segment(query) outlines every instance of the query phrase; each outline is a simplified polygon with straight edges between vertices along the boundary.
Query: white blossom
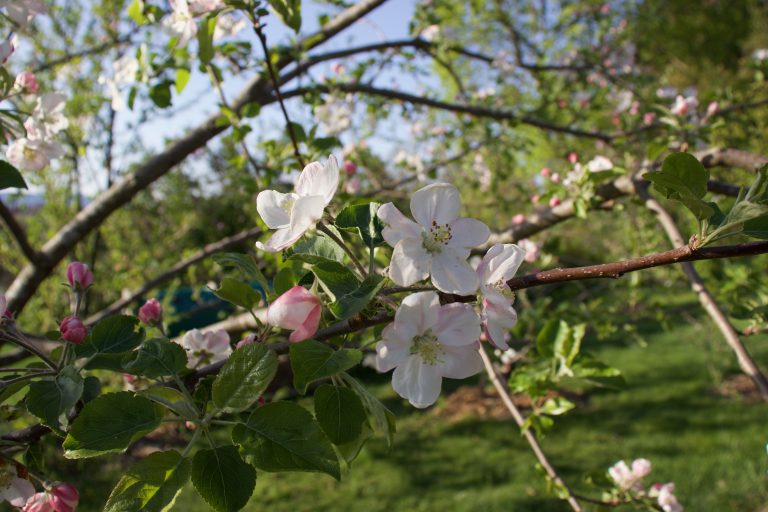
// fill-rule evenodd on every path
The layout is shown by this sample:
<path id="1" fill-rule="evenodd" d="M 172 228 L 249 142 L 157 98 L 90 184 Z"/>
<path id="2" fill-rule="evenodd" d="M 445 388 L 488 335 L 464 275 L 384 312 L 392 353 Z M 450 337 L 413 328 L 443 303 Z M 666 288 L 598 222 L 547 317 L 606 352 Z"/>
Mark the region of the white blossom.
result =
<path id="1" fill-rule="evenodd" d="M 386 372 L 393 369 L 392 384 L 395 391 L 414 406 L 420 408 L 427 407 L 436 401 L 440 393 L 442 378 L 463 379 L 478 373 L 483 365 L 478 350 L 478 341 L 481 331 L 479 318 L 470 305 L 457 303 L 441 306 L 436 292 L 421 292 L 410 295 L 403 300 L 396 313 L 394 322 L 383 329 L 382 338 L 376 345 L 376 367 L 379 372 Z"/>
<path id="2" fill-rule="evenodd" d="M 5 8 L 8 17 L 23 28 L 27 26 L 37 14 L 41 14 L 45 12 L 45 7 L 42 0 L 0 0 L 0 8 Z"/>
<path id="3" fill-rule="evenodd" d="M 586 164 L 587 169 L 591 172 L 596 172 L 607 171 L 613 169 L 613 164 L 610 159 L 604 156 L 597 156 Z"/>
<path id="4" fill-rule="evenodd" d="M 509 348 L 506 339 L 506 334 L 517 322 L 517 314 L 513 306 L 514 296 L 507 284 L 517 271 L 525 258 L 525 250 L 515 244 L 495 244 L 485 255 L 476 270 L 479 279 L 482 310 L 481 315 L 484 330 L 490 342 L 496 347 L 505 350 Z"/>
<path id="5" fill-rule="evenodd" d="M 336 192 L 339 180 L 339 169 L 336 157 L 330 156 L 326 163 L 312 162 L 305 167 L 298 178 L 293 192 L 285 194 L 274 190 L 264 190 L 257 195 L 257 211 L 269 228 L 277 230 L 266 244 L 257 241 L 256 247 L 269 252 L 276 252 L 286 248 L 294 243 L 309 229 L 314 226 L 322 217 L 325 207 L 330 203 Z"/>
<path id="6" fill-rule="evenodd" d="M 37 98 L 37 103 L 31 115 L 24 123 L 28 138 L 32 140 L 49 140 L 57 133 L 69 126 L 69 122 L 64 113 L 66 98 L 62 93 L 46 93 Z"/>
<path id="7" fill-rule="evenodd" d="M 20 169 L 34 172 L 39 171 L 50 164 L 51 160 L 61 157 L 64 153 L 64 149 L 59 143 L 55 142 L 40 140 L 33 140 L 26 138 L 20 138 L 15 140 L 10 144 L 5 153 L 6 157 L 11 164 Z"/>
<path id="8" fill-rule="evenodd" d="M 171 0 L 172 11 L 170 15 L 163 20 L 162 24 L 163 28 L 169 35 L 177 37 L 177 45 L 184 47 L 197 34 L 197 26 L 187 0 Z"/>
<path id="9" fill-rule="evenodd" d="M 6 501 L 12 506 L 18 508 L 23 508 L 28 499 L 35 494 L 35 489 L 29 480 L 7 474 L 1 474 L 11 471 L 15 474 L 15 470 L 8 467 L 4 468 L 0 468 L 0 503 Z"/>
<path id="10" fill-rule="evenodd" d="M 182 337 L 181 344 L 187 353 L 189 367 L 194 368 L 202 364 L 211 364 L 226 359 L 230 354 L 232 350 L 229 343 L 230 339 L 228 333 L 224 330 L 202 332 L 197 329 L 192 329 Z"/>
<path id="11" fill-rule="evenodd" d="M 353 110 L 349 96 L 346 101 L 333 98 L 328 99 L 324 104 L 315 107 L 315 116 L 322 129 L 329 135 L 336 135 L 342 132 L 351 126 L 351 118 Z"/>
<path id="12" fill-rule="evenodd" d="M 407 218 L 391 203 L 383 204 L 376 214 L 386 224 L 382 234 L 386 242 L 394 248 L 388 275 L 398 285 L 407 286 L 431 276 L 432 283 L 439 291 L 465 295 L 474 293 L 479 283 L 478 276 L 467 261 L 471 249 L 484 243 L 490 235 L 488 227 L 479 220 L 468 218 L 459 218 L 460 202 L 459 193 L 455 186 L 445 183 L 434 183 L 415 192 L 410 203 L 411 212 L 416 222 Z"/>

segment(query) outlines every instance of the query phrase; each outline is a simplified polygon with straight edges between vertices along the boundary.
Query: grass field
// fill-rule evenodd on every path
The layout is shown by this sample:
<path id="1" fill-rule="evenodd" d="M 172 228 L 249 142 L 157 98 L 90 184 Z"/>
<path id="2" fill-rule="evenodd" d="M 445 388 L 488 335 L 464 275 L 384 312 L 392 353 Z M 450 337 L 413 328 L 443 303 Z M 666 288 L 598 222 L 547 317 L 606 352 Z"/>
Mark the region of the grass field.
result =
<path id="1" fill-rule="evenodd" d="M 709 321 L 701 320 L 664 333 L 651 324 L 640 326 L 645 343 L 616 339 L 598 342 L 588 336 L 584 343 L 604 361 L 623 370 L 629 387 L 621 392 L 593 388 L 576 410 L 558 420 L 554 429 L 542 442 L 545 450 L 566 481 L 582 493 L 597 497 L 583 481 L 583 474 L 604 470 L 618 459 L 649 458 L 655 466 L 648 483 L 674 481 L 686 512 L 764 511 L 768 505 L 768 456 L 765 448 L 768 437 L 768 407 L 758 401 L 718 393 L 718 383 L 738 373 L 734 359 Z M 424 411 L 414 410 L 393 394 L 386 376 L 371 374 L 365 378 L 399 418 L 395 447 L 388 450 L 382 439 L 371 440 L 340 483 L 321 474 L 259 474 L 255 493 L 246 510 L 275 512 L 348 511 L 378 512 L 417 511 L 563 511 L 569 509 L 546 492 L 546 484 L 535 468 L 535 460 L 510 419 L 470 416 L 446 419 L 444 396 L 435 408 Z M 78 480 L 83 496 L 81 511 L 99 510 L 120 472 L 118 466 L 96 466 L 94 462 L 70 461 L 60 468 L 62 479 Z M 174 510 L 195 512 L 209 510 L 189 484 L 179 497 Z M 768 337 L 751 337 L 748 345 L 763 367 L 768 367 Z"/>

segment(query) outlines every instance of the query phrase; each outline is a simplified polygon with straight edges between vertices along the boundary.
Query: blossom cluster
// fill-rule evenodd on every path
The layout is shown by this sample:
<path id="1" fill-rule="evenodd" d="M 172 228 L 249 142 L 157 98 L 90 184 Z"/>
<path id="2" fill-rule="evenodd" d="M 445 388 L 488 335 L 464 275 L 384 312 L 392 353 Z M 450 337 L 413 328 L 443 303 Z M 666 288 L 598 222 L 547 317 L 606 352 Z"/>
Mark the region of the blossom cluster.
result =
<path id="1" fill-rule="evenodd" d="M 674 493 L 675 489 L 674 483 L 654 484 L 646 491 L 642 480 L 650 474 L 652 466 L 649 460 L 641 458 L 633 460 L 630 467 L 623 459 L 616 463 L 608 469 L 608 475 L 621 492 L 633 492 L 639 497 L 645 496 L 656 499 L 658 506 L 665 512 L 683 512 L 683 507 L 678 501 Z"/>

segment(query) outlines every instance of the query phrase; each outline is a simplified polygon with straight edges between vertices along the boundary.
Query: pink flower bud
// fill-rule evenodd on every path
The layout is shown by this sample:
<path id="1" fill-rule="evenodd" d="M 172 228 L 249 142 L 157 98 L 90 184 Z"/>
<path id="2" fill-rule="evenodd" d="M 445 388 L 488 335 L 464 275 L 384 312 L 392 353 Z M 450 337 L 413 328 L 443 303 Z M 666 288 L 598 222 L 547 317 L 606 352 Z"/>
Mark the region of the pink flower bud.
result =
<path id="1" fill-rule="evenodd" d="M 559 205 L 561 204 L 561 200 L 557 197 L 555 196 L 550 199 L 549 204 L 550 208 L 554 208 Z"/>
<path id="2" fill-rule="evenodd" d="M 549 168 L 547 167 L 545 167 L 541 169 L 539 173 L 541 176 L 546 178 L 550 176 L 551 174 L 551 172 Z"/>
<path id="3" fill-rule="evenodd" d="M 567 104 L 565 100 L 563 99 L 558 99 L 557 102 L 557 104 L 560 109 L 562 109 L 566 108 Z"/>
<path id="4" fill-rule="evenodd" d="M 350 161 L 345 161 L 344 166 L 344 170 L 347 175 L 347 176 L 351 176 L 355 175 L 357 171 L 357 167 L 356 164 Z"/>
<path id="5" fill-rule="evenodd" d="M 64 483 L 54 486 L 51 490 L 49 496 L 49 500 L 53 508 L 57 512 L 74 512 L 78 504 L 79 498 L 79 494 L 76 488 L 69 484 Z"/>
<path id="6" fill-rule="evenodd" d="M 332 72 L 335 74 L 341 74 L 344 72 L 344 68 L 342 64 L 337 62 L 333 62 L 330 67 Z"/>
<path id="7" fill-rule="evenodd" d="M 70 316 L 63 319 L 60 324 L 60 331 L 62 339 L 75 344 L 81 344 L 87 335 L 87 328 L 80 319 L 74 316 Z"/>
<path id="8" fill-rule="evenodd" d="M 238 349 L 242 347 L 243 346 L 250 345 L 255 343 L 256 335 L 252 333 L 247 336 L 237 343 L 235 348 Z"/>
<path id="9" fill-rule="evenodd" d="M 559 173 L 554 173 L 550 178 L 553 183 L 558 184 L 561 182 L 561 177 Z"/>
<path id="10" fill-rule="evenodd" d="M 162 307 L 158 300 L 153 298 L 146 301 L 144 305 L 141 306 L 138 312 L 138 316 L 141 322 L 149 326 L 155 326 L 161 321 L 162 315 Z"/>
<path id="11" fill-rule="evenodd" d="M 22 71 L 16 78 L 15 83 L 15 87 L 19 88 L 23 92 L 27 94 L 36 94 L 39 88 L 39 85 L 34 74 L 29 71 Z"/>
<path id="12" fill-rule="evenodd" d="M 359 178 L 354 177 L 346 181 L 344 188 L 345 192 L 349 194 L 356 194 L 360 191 L 361 185 Z"/>
<path id="13" fill-rule="evenodd" d="M 706 112 L 706 117 L 711 117 L 716 114 L 719 110 L 719 106 L 718 102 L 714 101 L 709 103 Z"/>
<path id="14" fill-rule="evenodd" d="M 640 458 L 642 459 L 636 459 L 632 462 L 631 469 L 632 474 L 635 479 L 639 479 L 643 478 L 651 473 L 652 466 L 650 461 L 646 459 Z"/>
<path id="15" fill-rule="evenodd" d="M 648 112 L 643 115 L 643 123 L 646 125 L 650 125 L 654 123 L 656 116 L 657 115 L 653 112 Z"/>
<path id="16" fill-rule="evenodd" d="M 197 426 L 194 422 L 190 421 L 186 421 L 185 423 L 185 427 L 189 430 L 192 431 L 196 430 Z"/>
<path id="17" fill-rule="evenodd" d="M 539 202 L 540 198 L 541 197 L 537 194 L 533 195 L 532 195 L 530 199 L 533 204 L 537 204 Z"/>
<path id="18" fill-rule="evenodd" d="M 23 512 L 54 512 L 54 509 L 50 500 L 50 496 L 45 492 L 40 492 L 30 496 L 21 510 Z"/>
<path id="19" fill-rule="evenodd" d="M 568 161 L 572 164 L 576 164 L 578 161 L 578 157 L 577 153 L 573 152 L 569 152 L 567 157 Z"/>
<path id="20" fill-rule="evenodd" d="M 516 214 L 512 219 L 512 224 L 517 225 L 521 224 L 525 222 L 525 216 L 522 214 Z"/>
<path id="21" fill-rule="evenodd" d="M 295 331 L 289 337 L 289 342 L 297 342 L 305 340 L 313 336 L 318 329 L 322 307 L 319 299 L 302 286 L 294 286 L 274 301 L 269 307 L 267 313 L 267 324 Z"/>
<path id="22" fill-rule="evenodd" d="M 69 264 L 66 271 L 67 280 L 72 289 L 78 291 L 84 291 L 93 283 L 94 277 L 92 272 L 91 272 L 86 264 L 75 261 Z"/>

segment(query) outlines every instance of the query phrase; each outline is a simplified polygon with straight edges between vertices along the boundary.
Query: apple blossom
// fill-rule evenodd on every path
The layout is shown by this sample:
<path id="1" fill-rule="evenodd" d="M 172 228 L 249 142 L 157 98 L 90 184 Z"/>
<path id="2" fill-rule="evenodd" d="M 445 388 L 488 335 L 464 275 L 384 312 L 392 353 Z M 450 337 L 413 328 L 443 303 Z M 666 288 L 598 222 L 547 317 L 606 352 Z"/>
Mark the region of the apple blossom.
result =
<path id="1" fill-rule="evenodd" d="M 604 156 L 599 155 L 594 158 L 585 165 L 589 172 L 598 172 L 607 171 L 613 169 L 613 164 L 610 159 Z"/>
<path id="2" fill-rule="evenodd" d="M 678 116 L 684 116 L 688 114 L 691 110 L 695 109 L 698 105 L 698 101 L 695 96 L 690 96 L 684 97 L 681 95 L 677 95 L 675 102 L 670 109 L 671 113 Z"/>
<path id="3" fill-rule="evenodd" d="M 651 472 L 651 462 L 643 458 L 633 460 L 631 469 L 624 460 L 619 461 L 608 469 L 608 473 L 610 477 L 618 486 L 621 490 L 626 491 L 631 489 L 637 491 L 642 490 L 643 486 L 641 480 Z"/>
<path id="4" fill-rule="evenodd" d="M 39 88 L 39 85 L 35 76 L 32 72 L 28 71 L 23 71 L 17 75 L 15 81 L 14 86 L 22 92 L 26 94 L 36 94 Z"/>
<path id="5" fill-rule="evenodd" d="M 360 179 L 356 177 L 352 177 L 345 182 L 344 191 L 349 194 L 355 194 L 359 193 L 361 188 L 361 184 Z"/>
<path id="6" fill-rule="evenodd" d="M 69 316 L 62 320 L 59 327 L 62 339 L 75 344 L 79 344 L 83 342 L 87 336 L 88 332 L 87 328 L 80 319 L 74 316 Z"/>
<path id="7" fill-rule="evenodd" d="M 224 0 L 188 0 L 188 6 L 189 10 L 192 14 L 196 16 L 204 14 L 214 10 L 219 9 L 224 7 Z"/>
<path id="8" fill-rule="evenodd" d="M 488 227 L 479 220 L 458 217 L 461 204 L 458 190 L 453 185 L 445 183 L 434 183 L 415 192 L 410 202 L 410 208 L 416 223 L 407 218 L 390 202 L 379 207 L 377 214 L 385 225 L 382 234 L 385 241 L 394 248 L 389 269 L 389 276 L 398 285 L 407 286 L 431 276 L 432 283 L 439 291 L 465 295 L 473 293 L 479 287 L 477 275 L 467 261 L 471 249 L 484 243 L 490 235 Z"/>
<path id="9" fill-rule="evenodd" d="M 22 507 L 21 512 L 55 512 L 52 504 L 49 499 L 48 493 L 44 492 L 39 492 L 31 496 Z"/>
<path id="10" fill-rule="evenodd" d="M 164 30 L 170 35 L 177 38 L 177 45 L 183 47 L 197 34 L 197 26 L 192 14 L 187 0 L 169 0 L 173 11 L 170 15 L 163 20 L 162 25 Z"/>
<path id="11" fill-rule="evenodd" d="M 339 134 L 351 126 L 353 110 L 350 95 L 345 100 L 329 97 L 324 104 L 315 107 L 315 116 L 317 120 L 324 132 L 331 136 Z"/>
<path id="12" fill-rule="evenodd" d="M 5 8 L 8 16 L 13 21 L 22 27 L 26 27 L 36 15 L 41 14 L 45 12 L 45 6 L 41 0 L 0 0 L 0 8 Z"/>
<path id="13" fill-rule="evenodd" d="M 322 309 L 322 305 L 319 299 L 305 288 L 301 286 L 294 286 L 279 297 L 268 307 L 266 322 L 270 325 L 295 331 L 289 336 L 289 342 L 297 342 L 305 340 L 313 336 L 318 328 Z"/>
<path id="14" fill-rule="evenodd" d="M 69 263 L 66 270 L 66 277 L 69 284 L 72 289 L 78 291 L 84 291 L 92 285 L 94 277 L 87 264 L 78 261 L 74 261 Z"/>
<path id="15" fill-rule="evenodd" d="M 573 152 L 569 152 L 567 158 L 570 164 L 576 164 L 578 161 L 578 157 L 577 153 Z"/>
<path id="16" fill-rule="evenodd" d="M 715 115 L 719 110 L 719 103 L 715 101 L 708 103 L 708 105 L 706 111 L 705 118 L 709 118 Z"/>
<path id="17" fill-rule="evenodd" d="M 762 48 L 764 49 L 758 49 L 753 52 L 752 55 L 753 60 L 759 61 L 763 61 L 768 60 L 768 49 Z"/>
<path id="18" fill-rule="evenodd" d="M 551 198 L 549 202 L 549 206 L 550 208 L 554 208 L 562 203 L 559 197 L 555 196 Z"/>
<path id="19" fill-rule="evenodd" d="M 338 187 L 339 169 L 335 157 L 330 156 L 325 164 L 313 162 L 306 166 L 298 178 L 293 193 L 284 194 L 273 190 L 262 190 L 257 197 L 257 211 L 269 228 L 277 230 L 266 243 L 256 242 L 257 248 L 270 252 L 277 252 L 290 246 L 321 219 L 325 208 L 333 198 Z"/>
<path id="20" fill-rule="evenodd" d="M 664 512 L 683 512 L 683 507 L 678 501 L 675 495 L 674 496 L 675 487 L 674 483 L 668 483 L 664 484 L 653 484 L 648 496 L 657 498 L 657 502 Z"/>
<path id="21" fill-rule="evenodd" d="M 30 117 L 24 122 L 24 126 L 27 132 L 27 138 L 34 140 L 50 140 L 53 135 L 68 127 L 69 122 L 64 112 L 67 97 L 59 93 L 45 93 L 39 97 Z"/>
<path id="22" fill-rule="evenodd" d="M 654 123 L 656 116 L 657 115 L 653 112 L 648 112 L 643 115 L 643 123 L 646 125 L 650 125 Z"/>
<path id="23" fill-rule="evenodd" d="M 550 179 L 552 183 L 559 184 L 561 181 L 561 177 L 560 173 L 556 173 L 558 172 L 552 174 Z"/>
<path id="24" fill-rule="evenodd" d="M 216 42 L 224 38 L 233 37 L 248 26 L 248 21 L 244 18 L 239 18 L 230 14 L 222 14 L 217 17 L 217 21 L 213 37 L 213 41 Z"/>
<path id="25" fill-rule="evenodd" d="M 541 176 L 546 178 L 550 176 L 551 174 L 551 170 L 547 167 L 545 167 L 541 169 L 539 173 Z"/>
<path id="26" fill-rule="evenodd" d="M 439 36 L 440 30 L 439 25 L 432 24 L 428 26 L 422 30 L 419 34 L 420 37 L 426 41 L 430 42 L 434 40 Z"/>
<path id="27" fill-rule="evenodd" d="M 51 160 L 61 157 L 64 153 L 63 147 L 58 143 L 39 140 L 33 140 L 26 138 L 20 138 L 13 141 L 7 149 L 5 154 L 9 162 L 17 168 L 28 171 L 36 172 L 41 170 L 50 164 Z"/>
<path id="28" fill-rule="evenodd" d="M 154 298 L 148 300 L 139 308 L 138 315 L 140 321 L 149 326 L 157 325 L 161 321 L 162 315 L 162 306 L 158 300 Z"/>
<path id="29" fill-rule="evenodd" d="M 525 216 L 522 214 L 517 214 L 512 217 L 512 224 L 516 225 L 523 224 L 525 221 Z"/>
<path id="30" fill-rule="evenodd" d="M 79 494 L 76 488 L 70 484 L 62 483 L 54 486 L 49 493 L 49 500 L 53 508 L 57 512 L 74 512 L 79 501 Z"/>
<path id="31" fill-rule="evenodd" d="M 344 171 L 347 176 L 351 176 L 355 175 L 357 171 L 357 167 L 356 164 L 350 161 L 345 161 L 344 164 Z"/>
<path id="32" fill-rule="evenodd" d="M 531 263 L 535 261 L 539 258 L 540 254 L 540 246 L 534 242 L 528 239 L 523 239 L 518 241 L 518 245 L 525 251 L 525 261 Z"/>
<path id="33" fill-rule="evenodd" d="M 478 340 L 481 334 L 480 319 L 469 304 L 455 303 L 441 306 L 436 292 L 419 292 L 406 297 L 396 311 L 394 322 L 383 329 L 381 340 L 376 345 L 376 367 L 379 372 L 386 372 L 393 369 L 392 384 L 395 391 L 417 408 L 427 407 L 436 401 L 440 393 L 442 378 L 462 379 L 478 373 L 483 366 L 478 350 Z"/>
<path id="34" fill-rule="evenodd" d="M 225 330 L 221 330 L 202 332 L 197 329 L 193 329 L 184 334 L 181 340 L 181 344 L 187 353 L 189 368 L 195 368 L 201 364 L 211 364 L 226 359 L 230 354 L 232 350 L 229 343 L 230 339 L 228 334 Z"/>
<path id="35" fill-rule="evenodd" d="M 28 479 L 18 477 L 17 472 L 12 466 L 0 467 L 0 503 L 6 501 L 12 506 L 18 508 L 23 507 L 29 498 L 35 494 L 35 488 Z"/>
<path id="36" fill-rule="evenodd" d="M 517 271 L 525 258 L 525 250 L 515 244 L 495 244 L 485 255 L 476 270 L 480 284 L 479 290 L 481 297 L 483 330 L 490 342 L 498 348 L 505 350 L 509 348 L 505 340 L 505 333 L 517 323 L 517 314 L 512 305 L 514 301 L 514 295 L 507 284 Z"/>
<path id="37" fill-rule="evenodd" d="M 111 100 L 112 109 L 119 112 L 126 109 L 126 103 L 120 90 L 121 86 L 134 83 L 136 80 L 136 76 L 140 69 L 140 62 L 130 53 L 119 58 L 112 63 L 113 77 L 103 74 L 99 76 L 98 82 L 107 86 Z"/>

